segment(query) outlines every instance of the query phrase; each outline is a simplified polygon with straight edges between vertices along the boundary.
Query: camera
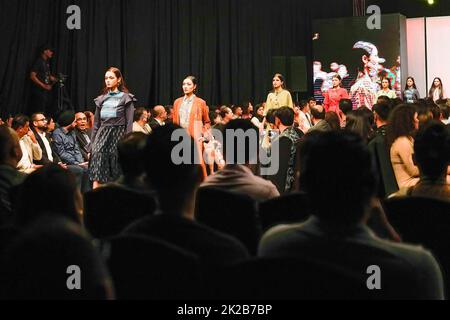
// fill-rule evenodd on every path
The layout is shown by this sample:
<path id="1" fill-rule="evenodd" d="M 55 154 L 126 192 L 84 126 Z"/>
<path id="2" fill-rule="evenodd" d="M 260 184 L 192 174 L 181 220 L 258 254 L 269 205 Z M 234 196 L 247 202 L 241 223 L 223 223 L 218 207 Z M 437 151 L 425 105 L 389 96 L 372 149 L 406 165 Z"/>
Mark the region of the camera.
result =
<path id="1" fill-rule="evenodd" d="M 64 84 L 68 77 L 68 75 L 65 75 L 61 73 L 59 73 L 57 77 L 57 82 L 61 84 Z"/>

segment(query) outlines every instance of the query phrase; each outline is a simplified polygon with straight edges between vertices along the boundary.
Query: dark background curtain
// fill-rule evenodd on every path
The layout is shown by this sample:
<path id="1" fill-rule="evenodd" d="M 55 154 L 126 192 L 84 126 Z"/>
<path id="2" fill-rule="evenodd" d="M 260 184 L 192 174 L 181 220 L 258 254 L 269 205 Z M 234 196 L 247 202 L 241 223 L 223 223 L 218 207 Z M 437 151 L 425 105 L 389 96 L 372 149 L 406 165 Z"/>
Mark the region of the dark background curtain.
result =
<path id="1" fill-rule="evenodd" d="M 271 56 L 311 56 L 311 24 L 312 14 L 309 2 L 296 0 L 66 0 L 21 0 L 13 1 L 1 0 L 0 11 L 0 22 L 2 33 L 2 48 L 0 55 L 0 106 L 2 116 L 27 111 L 30 87 L 29 71 L 37 55 L 38 46 L 50 42 L 57 50 L 52 62 L 52 71 L 69 75 L 66 87 L 76 108 L 82 110 L 93 106 L 93 100 L 102 88 L 104 73 L 108 66 L 117 66 L 122 70 L 130 90 L 137 96 L 140 105 L 171 104 L 181 93 L 181 82 L 186 75 L 195 74 L 199 81 L 199 96 L 205 98 L 209 105 L 239 103 L 248 100 L 255 102 L 263 101 L 271 87 Z M 81 30 L 68 30 L 66 26 L 66 8 L 73 4 L 80 6 L 82 12 Z M 336 15 L 351 15 L 351 0 L 345 1 L 349 5 L 321 0 L 334 8 Z"/>
<path id="2" fill-rule="evenodd" d="M 312 48 L 311 19 L 347 16 L 352 16 L 352 0 L 318 0 L 312 1 L 290 0 L 24 0 L 0 0 L 0 29 L 2 33 L 2 48 L 0 52 L 0 116 L 27 111 L 30 87 L 29 73 L 40 45 L 50 43 L 56 48 L 56 55 L 52 60 L 52 71 L 69 75 L 66 88 L 76 109 L 84 110 L 93 106 L 93 100 L 102 88 L 104 73 L 108 66 L 117 66 L 122 70 L 130 90 L 137 96 L 140 105 L 170 104 L 181 94 L 181 82 L 186 75 L 194 74 L 199 80 L 198 94 L 211 105 L 238 103 L 249 100 L 255 103 L 264 101 L 271 86 L 272 71 L 271 62 L 273 56 L 307 56 L 307 64 L 311 66 Z M 81 7 L 81 30 L 68 30 L 66 26 L 68 6 L 74 4 Z M 386 11 L 395 12 L 400 11 L 398 1 L 386 1 Z M 371 3 L 381 1 L 366 1 L 367 6 Z M 308 79 L 312 71 L 308 68 Z"/>

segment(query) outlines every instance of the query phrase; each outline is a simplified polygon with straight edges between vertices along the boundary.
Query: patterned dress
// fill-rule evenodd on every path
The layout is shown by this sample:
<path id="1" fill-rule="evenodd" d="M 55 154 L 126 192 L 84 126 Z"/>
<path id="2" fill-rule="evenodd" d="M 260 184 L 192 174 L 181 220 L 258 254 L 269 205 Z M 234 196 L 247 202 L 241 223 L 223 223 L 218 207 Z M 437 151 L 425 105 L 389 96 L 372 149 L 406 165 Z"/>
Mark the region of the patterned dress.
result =
<path id="1" fill-rule="evenodd" d="M 117 146 L 119 141 L 128 133 L 132 132 L 133 127 L 134 103 L 136 100 L 132 94 L 121 92 L 116 93 L 110 92 L 95 99 L 96 109 L 93 134 L 91 155 L 89 167 L 89 177 L 91 181 L 97 181 L 103 184 L 117 180 L 121 176 L 121 171 L 118 160 L 118 155 Z"/>
<path id="2" fill-rule="evenodd" d="M 358 79 L 355 84 L 351 87 L 350 92 L 350 99 L 352 100 L 354 109 L 357 109 L 365 106 L 371 110 L 373 106 L 376 102 L 376 92 L 380 89 L 377 83 L 372 81 L 372 79 L 368 75 L 364 75 Z"/>
<path id="3" fill-rule="evenodd" d="M 290 139 L 292 143 L 289 156 L 288 162 L 288 166 L 285 185 L 284 192 L 289 192 L 292 190 L 295 180 L 295 168 L 297 149 L 297 145 L 299 141 L 302 137 L 301 131 L 297 131 L 294 127 L 290 127 L 283 131 L 275 140 L 274 138 L 273 144 L 277 140 L 281 139 L 283 137 Z"/>
<path id="4" fill-rule="evenodd" d="M 297 146 L 298 142 L 301 138 L 301 135 L 296 131 L 294 127 L 291 127 L 287 129 L 279 136 L 285 136 L 292 140 L 292 144 L 288 168 L 286 183 L 286 187 L 285 189 L 287 192 L 292 190 L 294 182 L 295 182 L 295 166 L 297 150 Z"/>

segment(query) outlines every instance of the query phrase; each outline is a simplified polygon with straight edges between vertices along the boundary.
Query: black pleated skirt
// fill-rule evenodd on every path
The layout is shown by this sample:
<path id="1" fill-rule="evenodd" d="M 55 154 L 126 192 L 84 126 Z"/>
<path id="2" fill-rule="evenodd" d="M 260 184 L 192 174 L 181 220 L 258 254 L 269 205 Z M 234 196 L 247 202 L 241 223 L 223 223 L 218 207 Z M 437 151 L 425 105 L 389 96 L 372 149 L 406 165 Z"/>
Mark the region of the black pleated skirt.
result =
<path id="1" fill-rule="evenodd" d="M 101 127 L 97 133 L 92 149 L 89 167 L 89 177 L 91 181 L 97 181 L 103 184 L 117 180 L 122 173 L 118 161 L 118 152 L 117 147 L 118 143 L 125 134 L 126 130 L 125 126 L 109 126 L 105 127 Z"/>

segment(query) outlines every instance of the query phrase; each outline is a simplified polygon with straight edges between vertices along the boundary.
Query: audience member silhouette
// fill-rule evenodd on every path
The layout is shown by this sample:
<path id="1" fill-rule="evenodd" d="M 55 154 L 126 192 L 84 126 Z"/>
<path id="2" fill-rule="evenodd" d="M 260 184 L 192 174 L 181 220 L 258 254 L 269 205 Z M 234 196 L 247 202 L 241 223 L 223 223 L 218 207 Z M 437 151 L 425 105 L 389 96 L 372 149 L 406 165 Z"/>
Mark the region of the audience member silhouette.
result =
<path id="1" fill-rule="evenodd" d="M 317 105 L 311 108 L 312 121 L 313 125 L 313 126 L 309 131 L 309 132 L 314 131 L 331 131 L 332 129 L 328 122 L 325 121 L 325 116 L 326 114 L 324 109 L 322 105 Z"/>
<path id="2" fill-rule="evenodd" d="M 389 105 L 384 103 L 380 103 L 373 106 L 374 118 L 375 124 L 377 128 L 372 139 L 368 144 L 369 150 L 372 155 L 372 159 L 379 182 L 378 187 L 378 195 L 380 198 L 384 198 L 398 191 L 397 182 L 393 170 L 389 152 L 387 145 L 387 129 L 388 121 L 391 109 Z"/>
<path id="3" fill-rule="evenodd" d="M 11 221 L 13 210 L 12 206 L 11 193 L 12 189 L 22 183 L 27 176 L 23 173 L 18 171 L 16 167 L 22 156 L 22 151 L 19 144 L 19 139 L 15 131 L 3 124 L 0 128 L 0 208 L 0 227 L 3 226 Z"/>
<path id="4" fill-rule="evenodd" d="M 384 278 L 383 287 L 388 297 L 424 299 L 443 299 L 443 280 L 441 271 L 437 262 L 431 253 L 419 247 L 382 240 L 374 235 L 366 225 L 369 211 L 369 205 L 376 189 L 376 182 L 369 151 L 360 137 L 353 133 L 344 131 L 322 133 L 306 136 L 300 157 L 300 183 L 314 204 L 313 215 L 307 222 L 301 224 L 278 226 L 268 231 L 260 242 L 259 255 L 263 257 L 293 257 L 308 258 L 322 261 L 331 267 L 338 266 L 352 272 L 365 272 L 368 266 L 377 264 L 383 271 Z M 323 170 L 327 165 L 330 158 L 339 170 Z"/>
<path id="5" fill-rule="evenodd" d="M 279 161 L 280 165 L 278 177 L 282 179 L 278 182 L 276 177 L 273 181 L 281 193 L 286 193 L 291 191 L 293 187 L 295 179 L 295 167 L 297 146 L 300 140 L 304 135 L 302 131 L 294 127 L 294 112 L 292 108 L 288 107 L 282 107 L 275 110 L 275 124 L 280 133 L 273 141 L 272 143 L 279 143 Z"/>
<path id="6" fill-rule="evenodd" d="M 262 201 L 279 196 L 279 193 L 274 185 L 269 181 L 255 175 L 258 171 L 259 131 L 249 120 L 236 119 L 229 122 L 224 128 L 223 142 L 224 150 L 224 157 L 228 163 L 224 168 L 213 175 L 206 178 L 201 187 L 210 187 L 219 188 L 238 193 L 242 193 L 248 195 L 255 200 Z M 237 131 L 241 130 L 247 135 L 255 136 L 254 146 L 251 145 L 251 139 L 245 139 L 245 143 L 238 143 L 234 135 Z M 236 140 L 233 141 L 233 150 L 227 150 L 228 140 L 232 138 Z M 239 154 L 245 157 L 239 157 Z"/>
<path id="7" fill-rule="evenodd" d="M 92 241 L 79 225 L 66 218 L 53 216 L 38 219 L 23 231 L 12 243 L 5 253 L 5 259 L 1 266 L 3 270 L 0 288 L 0 299 L 28 300 L 95 300 L 114 299 L 114 294 L 111 281 L 104 264 Z"/>
<path id="8" fill-rule="evenodd" d="M 57 165 L 49 164 L 37 170 L 28 176 L 20 187 L 19 192 L 19 197 L 20 201 L 17 204 L 17 210 L 15 218 L 15 222 L 17 226 L 22 227 L 29 225 L 44 215 L 50 215 L 63 216 L 78 224 L 81 224 L 82 204 L 82 200 L 80 192 L 77 187 L 74 175 L 69 171 L 64 169 Z"/>
<path id="9" fill-rule="evenodd" d="M 442 123 L 435 121 L 420 129 L 416 135 L 414 146 L 414 157 L 418 165 L 420 173 L 420 180 L 415 186 L 403 188 L 395 195 L 399 196 L 417 196 L 441 199 L 446 201 L 450 201 L 450 175 L 448 175 L 448 167 L 450 163 L 450 134 Z"/>
<path id="10" fill-rule="evenodd" d="M 146 142 L 147 135 L 141 132 L 134 132 L 126 135 L 118 144 L 118 150 L 119 164 L 122 170 L 122 176 L 114 183 L 124 187 L 141 191 L 148 189 L 148 187 L 145 183 L 144 178 L 144 172 L 143 153 Z"/>
<path id="11" fill-rule="evenodd" d="M 419 170 L 413 160 L 413 156 L 414 136 L 419 127 L 418 113 L 414 105 L 403 104 L 394 108 L 390 115 L 389 122 L 387 129 L 387 134 L 388 148 L 390 148 L 390 155 L 391 161 L 397 182 L 399 188 L 414 186 L 419 180 Z"/>
<path id="12" fill-rule="evenodd" d="M 202 262 L 210 264 L 228 264 L 246 259 L 248 257 L 248 253 L 244 246 L 237 240 L 196 222 L 194 218 L 195 202 L 195 194 L 202 180 L 202 171 L 200 166 L 194 162 L 197 153 L 195 144 L 187 131 L 176 125 L 168 124 L 168 125 L 156 128 L 148 138 L 143 157 L 147 179 L 158 195 L 160 214 L 143 218 L 133 224 L 125 230 L 126 233 L 141 234 L 155 237 L 164 240 L 193 253 L 199 256 Z M 172 155 L 183 146 L 183 160 L 179 165 L 175 163 L 182 159 L 174 159 Z M 174 139 L 176 137 L 181 140 Z"/>

